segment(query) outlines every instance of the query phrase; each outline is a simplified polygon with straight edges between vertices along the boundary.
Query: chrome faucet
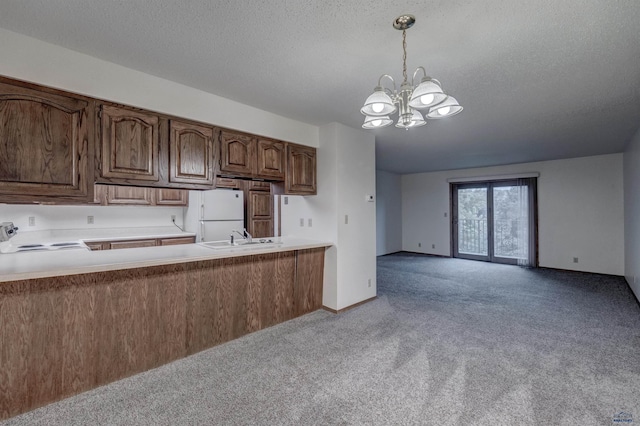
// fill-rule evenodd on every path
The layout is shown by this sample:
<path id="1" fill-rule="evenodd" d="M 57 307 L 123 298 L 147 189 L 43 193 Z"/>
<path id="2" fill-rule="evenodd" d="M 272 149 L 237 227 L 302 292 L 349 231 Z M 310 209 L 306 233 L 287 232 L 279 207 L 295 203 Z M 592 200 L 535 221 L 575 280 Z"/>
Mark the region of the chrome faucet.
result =
<path id="1" fill-rule="evenodd" d="M 241 232 L 237 230 L 232 230 L 232 232 L 230 236 L 230 243 L 233 244 L 234 242 L 234 235 L 232 234 L 236 233 L 242 237 L 242 238 L 246 239 L 247 243 L 251 243 L 252 241 L 252 237 L 250 233 L 245 229 L 243 227 L 243 231 Z"/>

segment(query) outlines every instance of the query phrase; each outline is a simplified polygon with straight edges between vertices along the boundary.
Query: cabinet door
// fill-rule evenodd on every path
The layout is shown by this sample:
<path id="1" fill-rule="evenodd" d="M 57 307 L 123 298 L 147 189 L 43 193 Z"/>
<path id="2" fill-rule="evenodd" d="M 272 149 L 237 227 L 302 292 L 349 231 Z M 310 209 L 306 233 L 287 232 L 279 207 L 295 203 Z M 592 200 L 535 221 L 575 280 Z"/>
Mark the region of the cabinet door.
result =
<path id="1" fill-rule="evenodd" d="M 222 131 L 220 135 L 220 148 L 221 152 L 220 165 L 220 169 L 221 173 L 237 176 L 244 176 L 251 177 L 254 173 L 256 158 L 256 140 L 250 136 L 242 134 Z"/>
<path id="2" fill-rule="evenodd" d="M 106 201 L 108 205 L 153 205 L 153 189 L 141 187 L 123 186 L 110 185 L 107 189 L 107 197 Z"/>
<path id="3" fill-rule="evenodd" d="M 285 182 L 285 193 L 290 194 L 313 195 L 317 194 L 316 177 L 316 152 L 315 148 L 290 144 L 288 147 L 287 170 L 287 174 Z"/>
<path id="4" fill-rule="evenodd" d="M 243 181 L 239 179 L 229 178 L 228 178 L 217 176 L 216 179 L 215 187 L 218 188 L 241 189 L 242 189 L 243 185 Z"/>
<path id="5" fill-rule="evenodd" d="M 132 248 L 155 247 L 157 243 L 156 239 L 149 239 L 147 240 L 139 240 L 119 241 L 115 241 L 108 243 L 109 249 L 119 249 Z"/>
<path id="6" fill-rule="evenodd" d="M 247 213 L 248 231 L 256 238 L 268 237 L 273 236 L 274 232 L 273 219 L 273 198 L 269 192 L 253 191 L 249 191 L 247 203 Z"/>
<path id="7" fill-rule="evenodd" d="M 261 138 L 257 140 L 257 177 L 267 179 L 278 181 L 284 180 L 285 170 L 285 144 L 281 142 Z"/>
<path id="8" fill-rule="evenodd" d="M 191 244 L 195 243 L 195 237 L 178 237 L 174 238 L 167 238 L 159 239 L 157 244 L 161 246 L 176 245 Z"/>
<path id="9" fill-rule="evenodd" d="M 155 191 L 155 204 L 158 205 L 183 206 L 188 206 L 188 191 L 186 190 L 173 189 L 157 188 Z"/>
<path id="10" fill-rule="evenodd" d="M 172 120 L 170 124 L 170 150 L 169 169 L 170 173 L 169 178 L 170 182 L 213 185 L 213 128 Z"/>
<path id="11" fill-rule="evenodd" d="M 101 112 L 101 177 L 106 178 L 111 178 L 128 180 L 159 181 L 159 117 L 151 114 L 103 104 Z"/>
<path id="12" fill-rule="evenodd" d="M 56 197 L 80 199 L 91 201 L 93 186 L 93 168 L 89 166 L 93 156 L 93 143 L 94 105 L 93 101 L 74 97 L 51 90 L 27 84 L 10 84 L 0 77 L 0 183 L 0 201 L 32 201 L 39 198 Z"/>
<path id="13" fill-rule="evenodd" d="M 264 191 L 268 192 L 271 191 L 271 184 L 270 182 L 258 181 L 249 181 L 247 182 L 248 188 L 249 190 L 254 191 Z"/>

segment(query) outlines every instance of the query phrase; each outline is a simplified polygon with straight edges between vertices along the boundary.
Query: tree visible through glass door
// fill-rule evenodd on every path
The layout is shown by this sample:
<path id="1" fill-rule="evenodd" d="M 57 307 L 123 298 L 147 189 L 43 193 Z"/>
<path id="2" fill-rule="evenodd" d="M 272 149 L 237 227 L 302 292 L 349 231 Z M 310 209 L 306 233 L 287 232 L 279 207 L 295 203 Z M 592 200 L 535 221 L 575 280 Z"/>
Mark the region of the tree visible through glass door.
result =
<path id="1" fill-rule="evenodd" d="M 532 219 L 534 212 L 534 207 L 535 182 L 519 180 L 500 181 L 456 184 L 452 185 L 453 215 L 453 238 L 454 256 L 469 259 L 526 265 L 535 264 L 535 253 L 530 257 L 531 238 L 535 236 L 535 223 Z"/>
<path id="2" fill-rule="evenodd" d="M 488 256 L 488 244 L 487 221 L 488 213 L 487 196 L 488 192 L 486 187 L 478 187 L 476 188 L 460 188 L 457 193 L 458 195 L 458 249 L 459 253 L 475 256 Z"/>

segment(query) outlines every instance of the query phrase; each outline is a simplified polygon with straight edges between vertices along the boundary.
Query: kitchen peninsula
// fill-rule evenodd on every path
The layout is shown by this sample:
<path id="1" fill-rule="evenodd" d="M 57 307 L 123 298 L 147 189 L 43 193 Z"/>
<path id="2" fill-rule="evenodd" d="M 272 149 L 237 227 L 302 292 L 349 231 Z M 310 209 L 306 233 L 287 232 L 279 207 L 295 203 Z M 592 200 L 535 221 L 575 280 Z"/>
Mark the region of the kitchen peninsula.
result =
<path id="1" fill-rule="evenodd" d="M 4 419 L 49 403 L 158 366 L 222 343 L 321 308 L 325 248 L 331 244 L 306 240 L 283 238 L 265 248 L 258 244 L 250 248 L 214 249 L 197 244 L 100 251 L 61 251 L 17 253 L 0 257 L 0 419 Z"/>

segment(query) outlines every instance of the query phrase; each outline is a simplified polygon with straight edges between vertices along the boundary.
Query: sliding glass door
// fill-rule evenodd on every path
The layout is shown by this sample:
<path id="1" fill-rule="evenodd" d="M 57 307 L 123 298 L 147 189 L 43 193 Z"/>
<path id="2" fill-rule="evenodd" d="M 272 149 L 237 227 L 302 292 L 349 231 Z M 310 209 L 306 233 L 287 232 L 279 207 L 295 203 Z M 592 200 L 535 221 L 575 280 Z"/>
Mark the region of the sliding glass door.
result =
<path id="1" fill-rule="evenodd" d="M 514 180 L 452 184 L 453 237 L 454 257 L 495 262 L 535 266 L 537 262 L 535 238 L 536 234 L 535 193 L 536 183 L 534 178 Z"/>

